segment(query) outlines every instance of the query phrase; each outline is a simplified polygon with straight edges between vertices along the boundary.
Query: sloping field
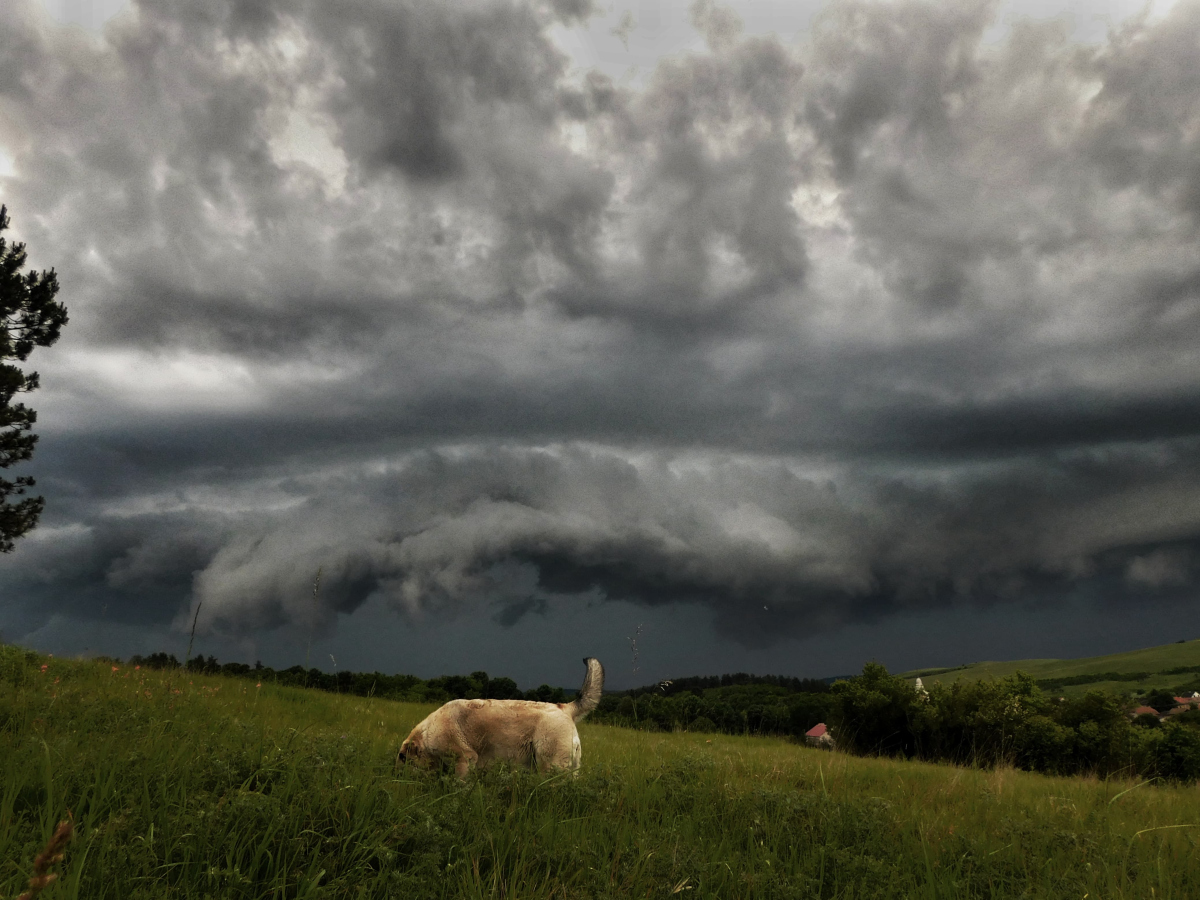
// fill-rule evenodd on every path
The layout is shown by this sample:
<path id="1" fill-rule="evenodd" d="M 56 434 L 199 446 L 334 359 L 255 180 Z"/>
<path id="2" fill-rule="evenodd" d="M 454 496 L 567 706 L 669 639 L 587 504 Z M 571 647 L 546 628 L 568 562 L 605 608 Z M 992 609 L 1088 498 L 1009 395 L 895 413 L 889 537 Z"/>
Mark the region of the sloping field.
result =
<path id="1" fill-rule="evenodd" d="M 77 833 L 45 898 L 272 897 L 534 898 L 701 897 L 722 898 L 1123 898 L 1200 896 L 1200 791 L 1193 787 L 1048 777 L 1008 770 L 982 771 L 824 753 L 778 739 L 641 732 L 586 724 L 581 730 L 584 764 L 579 776 L 539 776 L 499 769 L 466 779 L 392 766 L 398 742 L 429 707 L 171 672 L 150 672 L 100 663 L 40 659 L 0 646 L 0 897 L 22 891 L 36 855 L 58 820 L 71 810 Z"/>
<path id="2" fill-rule="evenodd" d="M 1003 677 L 1021 671 L 1043 680 L 1112 673 L 1164 673 L 1169 670 L 1195 666 L 1200 667 L 1200 640 L 1185 641 L 1110 655 L 1076 659 L 1029 659 L 1009 661 L 989 661 L 948 669 L 925 669 L 904 673 L 904 677 L 922 677 L 923 683 L 951 682 L 961 678 L 977 679 Z M 1120 690 L 1127 686 L 1127 681 L 1115 681 L 1103 684 L 1106 689 Z M 1186 680 L 1187 675 L 1174 675 L 1156 679 L 1164 682 Z"/>

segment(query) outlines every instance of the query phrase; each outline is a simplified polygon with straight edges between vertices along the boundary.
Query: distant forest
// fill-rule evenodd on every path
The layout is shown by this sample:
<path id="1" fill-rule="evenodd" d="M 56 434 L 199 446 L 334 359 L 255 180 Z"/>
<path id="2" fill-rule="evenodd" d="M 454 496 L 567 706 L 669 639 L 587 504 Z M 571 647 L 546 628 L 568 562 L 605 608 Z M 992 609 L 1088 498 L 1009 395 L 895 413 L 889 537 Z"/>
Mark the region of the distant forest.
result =
<path id="1" fill-rule="evenodd" d="M 591 721 L 654 730 L 676 730 L 801 736 L 814 725 L 825 720 L 830 708 L 830 685 L 826 680 L 736 673 L 716 676 L 696 676 L 674 679 L 625 691 L 606 692 Z M 174 655 L 158 653 L 130 657 L 129 665 L 159 669 L 183 668 L 196 673 L 219 674 L 269 683 L 408 702 L 441 703 L 453 699 L 520 699 L 567 703 L 577 692 L 545 684 L 522 692 L 512 678 L 492 678 L 484 671 L 426 679 L 415 676 L 343 671 L 330 673 L 297 665 L 280 671 L 261 664 L 221 663 L 214 657 L 196 656 L 182 665 Z"/>
<path id="2" fill-rule="evenodd" d="M 573 695 L 562 688 L 543 685 L 522 693 L 513 679 L 505 677 L 491 678 L 486 672 L 478 671 L 466 676 L 452 675 L 425 680 L 413 675 L 388 675 L 377 672 L 368 673 L 345 671 L 325 672 L 316 668 L 305 668 L 298 665 L 279 670 L 257 663 L 253 666 L 242 663 L 219 663 L 215 657 L 198 656 L 181 665 L 174 655 L 156 653 L 149 656 L 132 656 L 127 664 L 158 669 L 183 668 L 196 673 L 225 675 L 286 686 L 302 687 L 366 697 L 372 696 L 404 702 L 439 703 L 458 698 L 519 699 L 564 702 Z"/>
<path id="3" fill-rule="evenodd" d="M 799 737 L 816 724 L 826 721 L 831 709 L 832 699 L 830 684 L 826 680 L 738 673 L 718 676 L 695 676 L 670 680 L 624 692 L 606 693 L 592 718 L 596 722 L 651 730 L 764 734 Z"/>

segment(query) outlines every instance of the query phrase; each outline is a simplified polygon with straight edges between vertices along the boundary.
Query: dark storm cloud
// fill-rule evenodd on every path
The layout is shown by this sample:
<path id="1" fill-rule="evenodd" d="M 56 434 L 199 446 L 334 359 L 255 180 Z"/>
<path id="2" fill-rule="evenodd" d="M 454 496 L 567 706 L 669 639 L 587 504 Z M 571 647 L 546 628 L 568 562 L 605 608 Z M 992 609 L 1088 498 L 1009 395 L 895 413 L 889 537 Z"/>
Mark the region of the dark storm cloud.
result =
<path id="1" fill-rule="evenodd" d="M 51 502 L 44 529 L 7 560 L 5 580 L 36 600 L 24 617 L 118 605 L 129 620 L 182 621 L 202 601 L 202 628 L 235 635 L 290 622 L 326 626 L 375 597 L 414 617 L 487 607 L 504 627 L 564 596 L 709 604 L 723 632 L 747 643 L 919 608 L 1086 595 L 1113 603 L 1179 594 L 1193 586 L 1200 563 L 1197 203 L 1200 196 L 1200 5 L 1182 2 L 1162 22 L 1134 21 L 1097 46 L 1072 43 L 1059 23 L 1018 23 L 1002 45 L 984 43 L 993 5 L 833 3 L 802 47 L 741 33 L 735 15 L 710 2 L 692 9 L 708 50 L 665 59 L 641 88 L 575 69 L 550 34 L 589 15 L 587 3 L 145 2 L 109 25 L 106 44 L 43 25 L 25 3 L 7 3 L 0 43 L 0 145 L 14 156 L 16 175 L 0 184 L 35 265 L 57 265 L 73 319 L 60 347 L 45 355 L 40 483 Z M 310 595 L 316 566 L 324 572 L 319 606 Z"/>
<path id="2" fill-rule="evenodd" d="M 235 635 L 288 622 L 326 625 L 374 596 L 411 615 L 452 614 L 493 602 L 503 604 L 495 620 L 509 626 L 550 597 L 583 595 L 652 603 L 705 602 L 717 608 L 728 634 L 759 643 L 789 627 L 813 631 L 857 619 L 960 602 L 1012 601 L 1078 583 L 1111 595 L 1114 585 L 1169 593 L 1190 582 L 1200 527 L 1195 486 L 1200 464 L 1194 443 L 1147 451 L 1138 447 L 894 475 L 877 470 L 808 475 L 778 461 L 743 458 L 705 466 L 647 453 L 635 459 L 577 446 L 530 450 L 499 447 L 411 454 L 391 462 L 317 469 L 237 487 L 254 509 L 238 511 L 217 488 L 139 497 L 83 515 L 86 527 L 62 538 L 31 542 L 19 551 L 25 591 L 34 594 L 71 587 L 82 613 L 111 597 L 154 598 L 190 577 L 196 601 L 204 604 L 201 628 Z M 309 588 L 318 565 L 324 573 L 320 604 L 314 605 Z M 69 559 L 51 558 L 55 549 L 70 548 Z"/>

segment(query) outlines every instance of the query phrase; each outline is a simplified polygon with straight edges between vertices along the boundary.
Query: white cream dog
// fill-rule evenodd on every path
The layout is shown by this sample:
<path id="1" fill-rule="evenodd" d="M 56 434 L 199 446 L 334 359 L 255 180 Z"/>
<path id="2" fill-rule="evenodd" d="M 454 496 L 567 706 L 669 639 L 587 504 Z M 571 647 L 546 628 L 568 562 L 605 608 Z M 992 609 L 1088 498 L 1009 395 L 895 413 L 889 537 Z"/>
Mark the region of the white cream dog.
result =
<path id="1" fill-rule="evenodd" d="M 445 758 L 454 759 L 456 775 L 465 777 L 471 764 L 482 767 L 495 760 L 509 760 L 542 772 L 554 769 L 577 769 L 581 761 L 581 745 L 575 723 L 597 707 L 603 690 L 604 669 L 596 658 L 584 658 L 587 671 L 579 695 L 574 701 L 560 704 L 518 700 L 452 700 L 433 712 L 415 727 L 400 747 L 396 764 L 410 761 L 427 763 Z"/>

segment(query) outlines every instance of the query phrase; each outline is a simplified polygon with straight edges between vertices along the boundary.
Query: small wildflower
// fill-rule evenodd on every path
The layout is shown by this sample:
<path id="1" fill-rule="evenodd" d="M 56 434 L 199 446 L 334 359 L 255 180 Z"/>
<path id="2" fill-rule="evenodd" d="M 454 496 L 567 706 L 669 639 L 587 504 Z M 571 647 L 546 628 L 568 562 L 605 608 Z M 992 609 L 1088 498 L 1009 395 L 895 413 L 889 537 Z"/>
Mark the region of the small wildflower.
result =
<path id="1" fill-rule="evenodd" d="M 136 665 L 138 666 L 135 666 L 135 671 L 140 670 L 140 665 Z"/>
<path id="2" fill-rule="evenodd" d="M 48 664 L 44 664 L 40 667 L 42 672 L 46 672 L 48 669 Z"/>
<path id="3" fill-rule="evenodd" d="M 119 669 L 119 667 L 115 665 L 111 667 L 113 672 L 117 672 Z"/>
<path id="4" fill-rule="evenodd" d="M 261 688 L 262 684 L 261 682 L 256 684 L 256 688 Z"/>

